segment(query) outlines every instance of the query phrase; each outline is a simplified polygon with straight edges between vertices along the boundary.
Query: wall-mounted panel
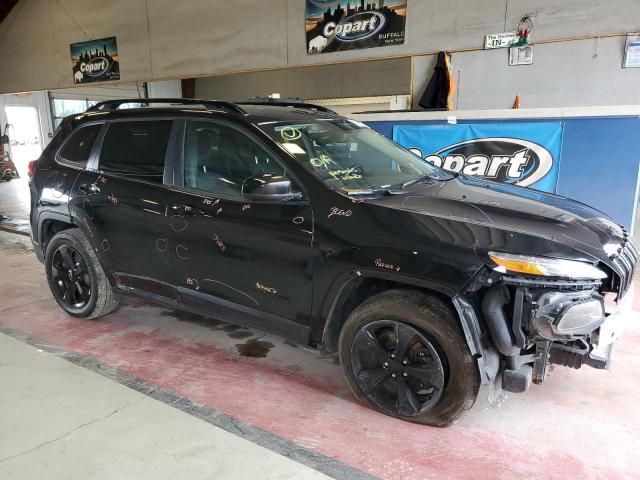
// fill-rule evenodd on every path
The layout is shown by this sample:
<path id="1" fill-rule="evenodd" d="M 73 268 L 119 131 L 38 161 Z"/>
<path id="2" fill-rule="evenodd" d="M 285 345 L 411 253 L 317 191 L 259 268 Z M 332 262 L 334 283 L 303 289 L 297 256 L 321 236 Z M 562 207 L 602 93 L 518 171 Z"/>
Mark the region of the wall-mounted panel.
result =
<path id="1" fill-rule="evenodd" d="M 0 93 L 11 93 L 27 91 L 42 88 L 53 87 L 55 83 L 54 77 L 56 69 L 55 60 L 55 47 L 53 39 L 53 29 L 50 19 L 50 7 L 47 1 L 21 0 L 0 25 Z M 69 85 L 73 82 L 69 72 Z M 67 64 L 71 73 L 70 59 Z"/>
<path id="2" fill-rule="evenodd" d="M 305 2 L 301 0 L 288 0 L 289 9 L 288 20 L 288 64 L 293 65 L 314 64 L 341 61 L 352 61 L 365 58 L 386 57 L 437 51 L 442 49 L 481 48 L 485 34 L 503 30 L 506 0 L 474 0 L 471 7 L 469 0 L 450 0 L 446 1 L 426 0 L 409 0 L 407 8 L 406 41 L 403 45 L 315 55 L 308 55 L 306 50 L 304 24 Z"/>
<path id="3" fill-rule="evenodd" d="M 357 97 L 365 97 L 383 95 L 405 95 L 410 93 L 410 58 L 401 58 L 388 60 L 308 67 L 292 69 L 238 74 L 196 79 L 196 97 L 229 100 L 244 100 L 252 96 L 266 96 L 272 93 L 279 93 L 284 97 L 295 97 L 306 99 Z"/>
<path id="4" fill-rule="evenodd" d="M 115 35 L 118 41 L 122 82 L 174 79 L 239 72 L 427 54 L 442 50 L 481 49 L 485 34 L 515 29 L 522 15 L 531 14 L 534 18 L 533 42 L 551 39 L 603 35 L 637 30 L 640 4 L 637 0 L 579 0 L 526 2 L 522 0 L 409 0 L 405 45 L 316 55 L 307 55 L 304 22 L 305 1 L 299 0 L 241 0 L 227 1 L 193 0 L 182 2 L 166 0 L 21 0 L 0 26 L 0 93 L 71 87 L 69 43 Z M 573 98 L 589 102 L 588 88 L 592 80 L 599 91 L 603 84 L 620 83 L 624 91 L 633 92 L 627 79 L 632 73 L 621 72 L 619 58 L 623 51 L 620 38 L 601 38 L 599 46 L 582 42 L 567 42 L 551 45 L 535 45 L 534 67 L 506 67 L 506 50 L 487 52 L 481 50 L 454 55 L 455 68 L 468 71 L 461 83 L 461 108 L 466 108 L 462 99 L 477 96 L 479 87 L 489 89 L 489 108 L 503 107 L 522 81 L 528 98 L 541 97 L 557 92 L 560 99 L 577 84 Z M 418 76 L 415 83 L 423 83 L 426 76 Z"/>
<path id="5" fill-rule="evenodd" d="M 149 18 L 153 64 L 153 74 L 155 78 L 169 77 L 184 78 L 221 72 L 254 70 L 287 66 L 287 0 L 258 1 L 254 0 L 215 1 L 207 0 L 194 0 L 179 2 L 168 0 L 156 0 L 149 3 Z M 303 23 L 301 18 L 300 31 L 303 44 Z"/>
<path id="6" fill-rule="evenodd" d="M 151 62 L 147 29 L 147 12 L 145 2 L 138 0 L 111 0 L 107 2 L 98 0 L 66 0 L 62 2 L 35 0 L 22 0 L 31 3 L 39 4 L 43 8 L 51 8 L 52 36 L 55 64 L 54 85 L 50 85 L 51 78 L 41 77 L 31 80 L 39 82 L 39 88 L 47 89 L 73 86 L 72 74 L 69 46 L 72 43 L 113 36 L 117 38 L 120 67 L 120 78 L 123 83 L 151 78 Z"/>
<path id="7" fill-rule="evenodd" d="M 637 31 L 639 25 L 637 20 L 640 16 L 640 2 L 633 0 L 534 0 L 508 0 L 506 20 L 507 29 L 515 29 L 523 15 L 530 15 L 534 22 L 533 40 L 574 37 L 617 32 Z"/>
<path id="8" fill-rule="evenodd" d="M 637 86 L 640 79 L 640 69 L 622 69 L 624 37 L 615 37 L 558 43 L 534 45 L 534 65 L 508 67 L 508 49 L 500 49 L 477 52 L 466 52 L 454 53 L 452 57 L 452 68 L 455 75 L 460 77 L 460 88 L 456 108 L 460 110 L 509 108 L 513 105 L 516 94 L 521 96 L 521 107 L 526 108 L 640 104 L 640 90 Z"/>

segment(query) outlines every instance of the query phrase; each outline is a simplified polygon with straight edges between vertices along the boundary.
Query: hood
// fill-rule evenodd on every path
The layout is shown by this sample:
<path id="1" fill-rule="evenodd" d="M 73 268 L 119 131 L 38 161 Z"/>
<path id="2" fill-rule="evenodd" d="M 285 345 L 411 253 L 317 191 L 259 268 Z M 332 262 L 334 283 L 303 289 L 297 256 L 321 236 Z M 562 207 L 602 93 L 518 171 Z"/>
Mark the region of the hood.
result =
<path id="1" fill-rule="evenodd" d="M 483 226 L 493 230 L 499 229 L 522 239 L 539 239 L 545 242 L 527 241 L 514 242 L 514 247 L 521 251 L 515 253 L 544 255 L 555 254 L 560 257 L 592 261 L 597 260 L 611 265 L 611 258 L 627 240 L 627 234 L 622 228 L 602 213 L 584 204 L 559 196 L 530 189 L 492 182 L 461 175 L 456 178 L 446 181 L 436 181 L 417 184 L 405 194 L 384 197 L 373 202 L 385 206 L 445 219 L 451 221 Z M 478 249 L 496 247 L 492 244 L 477 237 L 475 245 Z M 536 249 L 536 245 L 543 245 L 544 249 Z"/>

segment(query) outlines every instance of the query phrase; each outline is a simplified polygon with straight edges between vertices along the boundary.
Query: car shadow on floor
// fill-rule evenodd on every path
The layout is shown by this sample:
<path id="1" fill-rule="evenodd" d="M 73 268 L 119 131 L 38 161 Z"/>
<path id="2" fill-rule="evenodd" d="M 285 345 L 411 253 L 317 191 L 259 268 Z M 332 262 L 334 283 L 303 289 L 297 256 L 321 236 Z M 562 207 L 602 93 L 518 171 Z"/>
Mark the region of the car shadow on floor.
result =
<path id="1" fill-rule="evenodd" d="M 267 362 L 274 362 L 284 366 L 280 371 L 272 365 L 263 364 L 268 374 L 273 373 L 296 378 L 306 386 L 357 404 L 343 379 L 337 354 L 324 354 L 311 347 L 297 344 L 281 337 L 264 331 L 245 327 L 218 319 L 180 310 L 172 309 L 135 297 L 123 297 L 120 308 L 108 317 L 123 315 L 131 319 L 133 317 L 143 320 L 147 315 L 128 315 L 128 311 L 145 312 L 153 318 L 147 326 L 162 323 L 162 330 L 184 338 L 195 338 L 200 345 L 204 344 L 222 349 L 229 355 L 250 359 L 263 359 Z M 188 324 L 190 328 L 185 328 L 183 324 Z"/>

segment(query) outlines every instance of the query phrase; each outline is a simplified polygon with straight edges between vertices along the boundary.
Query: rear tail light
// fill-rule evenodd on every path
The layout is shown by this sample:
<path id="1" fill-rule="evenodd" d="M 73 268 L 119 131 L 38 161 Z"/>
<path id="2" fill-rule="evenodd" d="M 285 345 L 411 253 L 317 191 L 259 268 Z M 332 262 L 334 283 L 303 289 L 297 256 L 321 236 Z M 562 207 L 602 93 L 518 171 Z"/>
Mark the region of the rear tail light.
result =
<path id="1" fill-rule="evenodd" d="M 33 176 L 37 162 L 37 160 L 33 160 L 28 163 L 28 168 L 27 173 L 30 179 Z"/>

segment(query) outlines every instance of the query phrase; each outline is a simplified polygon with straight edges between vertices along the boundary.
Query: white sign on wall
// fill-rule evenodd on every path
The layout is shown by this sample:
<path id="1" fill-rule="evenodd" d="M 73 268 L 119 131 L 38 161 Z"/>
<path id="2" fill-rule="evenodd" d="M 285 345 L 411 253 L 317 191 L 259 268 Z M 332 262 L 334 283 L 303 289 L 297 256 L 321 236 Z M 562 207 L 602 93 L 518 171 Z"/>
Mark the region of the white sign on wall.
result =
<path id="1" fill-rule="evenodd" d="M 640 33 L 631 33 L 627 34 L 625 47 L 625 51 L 623 67 L 626 68 L 636 68 L 640 67 Z"/>
<path id="2" fill-rule="evenodd" d="M 504 48 L 512 46 L 518 43 L 520 39 L 518 32 L 507 32 L 503 33 L 499 33 L 486 35 L 485 40 L 485 49 Z"/>
<path id="3" fill-rule="evenodd" d="M 511 47 L 509 50 L 509 66 L 526 65 L 533 65 L 533 45 L 524 45 L 526 46 Z"/>

